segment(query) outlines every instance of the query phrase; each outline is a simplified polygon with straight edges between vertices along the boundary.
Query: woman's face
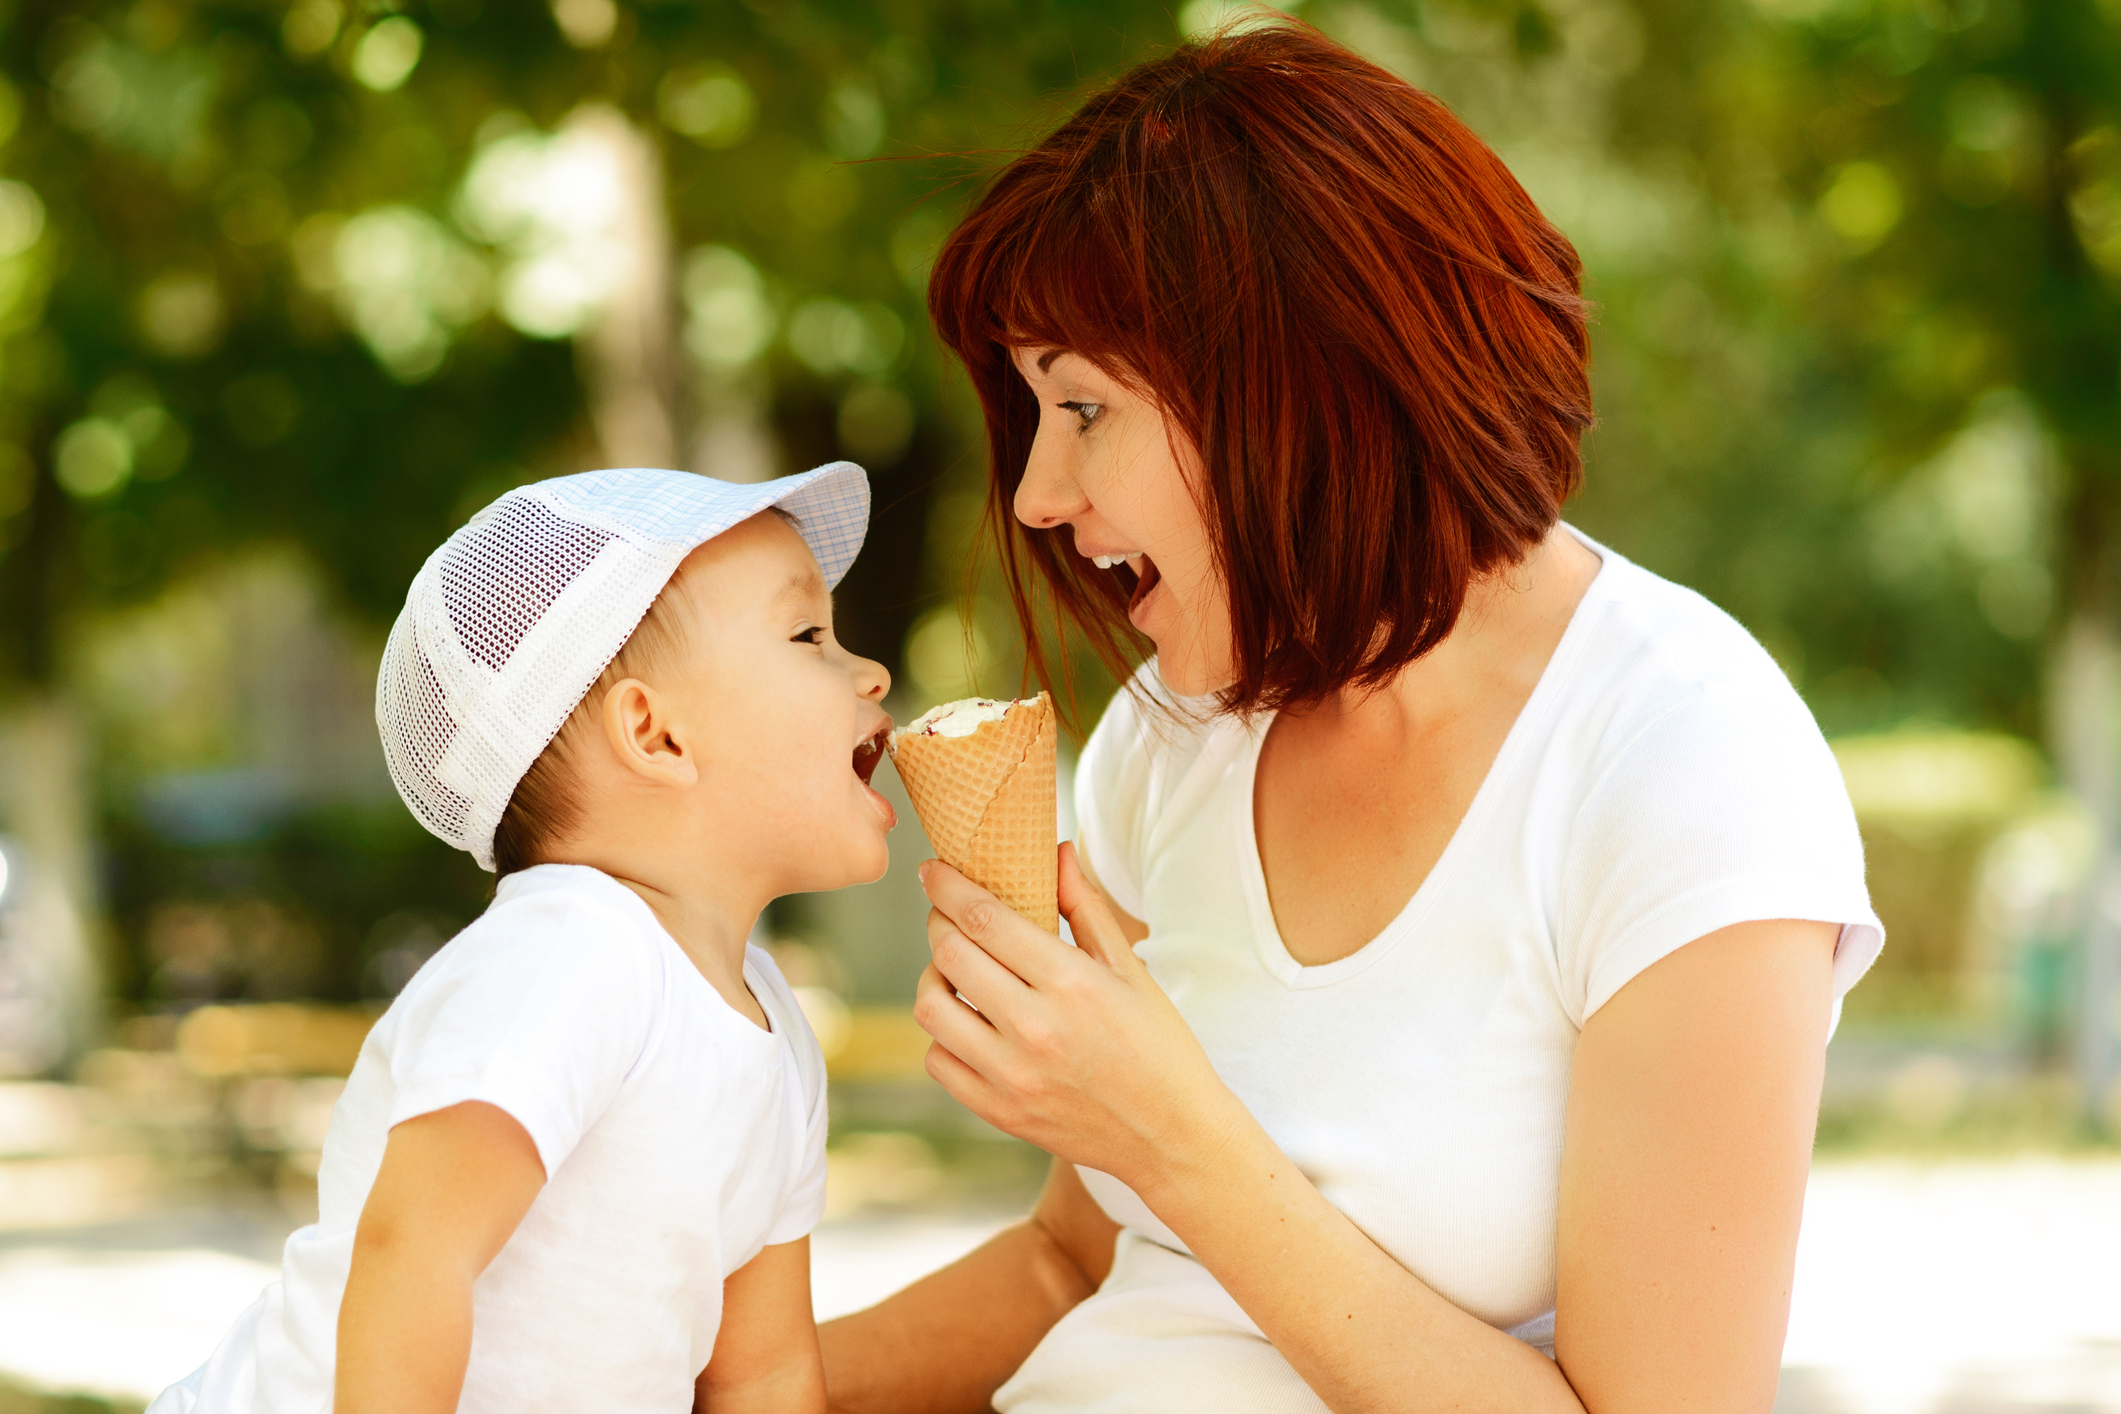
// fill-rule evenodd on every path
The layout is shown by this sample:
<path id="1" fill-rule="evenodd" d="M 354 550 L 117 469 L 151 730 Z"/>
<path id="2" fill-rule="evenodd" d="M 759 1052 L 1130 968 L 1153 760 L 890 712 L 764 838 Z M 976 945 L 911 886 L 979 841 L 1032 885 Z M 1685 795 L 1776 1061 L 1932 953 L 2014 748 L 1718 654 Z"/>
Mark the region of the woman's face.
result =
<path id="1" fill-rule="evenodd" d="M 1138 577 L 1127 617 L 1156 644 L 1162 679 L 1177 694 L 1200 694 L 1221 687 L 1231 676 L 1228 597 L 1214 566 L 1209 532 L 1195 499 L 1202 468 L 1190 440 L 1169 425 L 1162 408 L 1073 352 L 1044 346 L 1014 348 L 1012 360 L 1041 407 L 1037 432 L 1013 506 L 1018 519 L 1037 530 L 1071 529 L 1074 552 L 1090 559 L 1126 564 Z"/>

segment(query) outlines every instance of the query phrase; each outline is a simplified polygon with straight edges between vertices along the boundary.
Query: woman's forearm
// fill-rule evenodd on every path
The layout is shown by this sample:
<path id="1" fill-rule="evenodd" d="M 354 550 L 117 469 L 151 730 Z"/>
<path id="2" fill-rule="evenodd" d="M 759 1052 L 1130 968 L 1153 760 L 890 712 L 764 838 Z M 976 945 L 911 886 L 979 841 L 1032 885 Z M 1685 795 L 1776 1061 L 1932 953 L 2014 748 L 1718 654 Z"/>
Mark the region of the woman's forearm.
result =
<path id="1" fill-rule="evenodd" d="M 870 1309 L 824 1324 L 820 1329 L 829 1405 L 834 1414 L 987 1414 L 994 1395 L 1059 1318 L 1095 1290 L 1093 1281 L 1042 1225 L 1031 1219 L 1008 1228 L 959 1261 L 924 1278 Z"/>
<path id="2" fill-rule="evenodd" d="M 1172 1159 L 1140 1193 L 1146 1203 L 1168 1224 L 1335 1414 L 1439 1410 L 1532 1414 L 1585 1414 L 1560 1368 L 1538 1351 L 1454 1306 L 1389 1256 L 1320 1193 L 1255 1122 L 1234 1104 L 1219 1133 L 1193 1146 L 1173 1146 Z"/>

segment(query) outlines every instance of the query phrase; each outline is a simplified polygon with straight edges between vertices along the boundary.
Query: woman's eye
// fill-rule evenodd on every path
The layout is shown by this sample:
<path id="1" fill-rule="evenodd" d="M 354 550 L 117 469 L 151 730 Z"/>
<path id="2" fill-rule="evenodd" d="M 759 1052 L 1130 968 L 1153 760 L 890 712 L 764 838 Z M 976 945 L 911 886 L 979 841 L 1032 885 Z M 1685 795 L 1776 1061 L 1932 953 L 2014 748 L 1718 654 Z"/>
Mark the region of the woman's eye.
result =
<path id="1" fill-rule="evenodd" d="M 821 626 L 815 626 L 804 630 L 795 635 L 791 641 L 804 643 L 814 646 L 822 646 L 824 637 L 828 630 Z"/>
<path id="2" fill-rule="evenodd" d="M 1087 401 L 1071 400 L 1060 402 L 1057 406 L 1074 414 L 1078 421 L 1078 431 L 1086 431 L 1102 412 L 1102 405 Z"/>

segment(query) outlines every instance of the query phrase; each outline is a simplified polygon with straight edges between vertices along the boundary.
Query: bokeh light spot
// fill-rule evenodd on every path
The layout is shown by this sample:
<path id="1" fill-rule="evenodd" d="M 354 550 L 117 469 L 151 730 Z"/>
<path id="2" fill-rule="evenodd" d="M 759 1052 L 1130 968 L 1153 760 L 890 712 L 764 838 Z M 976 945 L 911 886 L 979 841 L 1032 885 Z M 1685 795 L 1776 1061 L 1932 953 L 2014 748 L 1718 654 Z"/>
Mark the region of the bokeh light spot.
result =
<path id="1" fill-rule="evenodd" d="M 750 87 L 735 70 L 724 64 L 708 64 L 672 71 L 658 87 L 658 115 L 666 126 L 706 148 L 717 149 L 734 146 L 750 133 L 756 118 L 756 103 Z"/>
<path id="2" fill-rule="evenodd" d="M 611 40 L 618 21 L 618 10 L 614 0 L 552 0 L 551 9 L 556 24 L 568 43 L 578 49 L 600 48 Z"/>
<path id="3" fill-rule="evenodd" d="M 417 24 L 403 16 L 391 16 L 379 22 L 366 33 L 355 48 L 352 63 L 354 78 L 375 92 L 391 92 L 402 86 L 418 65 L 425 39 Z"/>
<path id="4" fill-rule="evenodd" d="M 73 496 L 85 500 L 101 499 L 120 491 L 132 475 L 133 465 L 131 441 L 120 426 L 104 418 L 87 418 L 62 430 L 54 445 L 54 475 L 63 489 Z"/>
<path id="5" fill-rule="evenodd" d="M 282 44 L 291 55 L 304 58 L 320 54 L 330 47 L 344 19 L 343 7 L 335 0 L 294 0 L 283 17 L 281 30 Z"/>
<path id="6" fill-rule="evenodd" d="M 789 321 L 787 340 L 790 350 L 812 370 L 822 374 L 844 371 L 869 374 L 880 374 L 893 366 L 904 343 L 904 323 L 890 308 L 876 304 L 854 306 L 828 299 L 817 299 L 799 306 Z"/>
<path id="7" fill-rule="evenodd" d="M 726 246 L 710 245 L 697 248 L 687 256 L 681 284 L 687 313 L 684 341 L 694 356 L 710 366 L 732 367 L 748 363 L 764 350 L 775 333 L 776 317 L 758 270 L 742 254 Z"/>
<path id="8" fill-rule="evenodd" d="M 877 151 L 884 137 L 886 120 L 883 104 L 874 93 L 865 87 L 850 84 L 837 87 L 827 98 L 823 114 L 823 128 L 827 149 L 834 157 L 844 160 L 865 158 Z"/>
<path id="9" fill-rule="evenodd" d="M 157 351 L 177 359 L 197 358 L 218 345 L 226 315 L 218 285 L 212 276 L 203 272 L 171 271 L 155 277 L 145 286 L 139 299 L 138 318 L 142 332 Z"/>
<path id="10" fill-rule="evenodd" d="M 1820 215 L 1852 252 L 1868 251 L 1884 239 L 1899 222 L 1904 208 L 1898 183 L 1880 164 L 1864 160 L 1841 165 L 1835 172 L 1819 202 Z"/>
<path id="11" fill-rule="evenodd" d="M 42 201 L 34 190 L 22 182 L 0 179 L 0 260 L 19 254 L 36 244 L 45 227 L 45 210 Z"/>

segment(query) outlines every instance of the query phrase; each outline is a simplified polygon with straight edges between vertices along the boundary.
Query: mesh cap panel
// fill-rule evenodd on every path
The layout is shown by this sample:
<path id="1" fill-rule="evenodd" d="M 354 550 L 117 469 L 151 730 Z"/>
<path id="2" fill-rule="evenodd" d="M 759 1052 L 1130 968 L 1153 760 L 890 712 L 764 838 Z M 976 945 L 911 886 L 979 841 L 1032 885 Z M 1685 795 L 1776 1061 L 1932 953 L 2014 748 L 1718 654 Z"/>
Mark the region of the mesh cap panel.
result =
<path id="1" fill-rule="evenodd" d="M 386 647 L 378 678 L 377 719 L 386 758 L 398 792 L 424 827 L 492 870 L 492 835 L 519 781 L 632 634 L 686 555 L 703 542 L 776 504 L 790 513 L 830 585 L 837 585 L 860 547 L 869 513 L 866 476 L 849 462 L 773 482 L 736 484 L 676 471 L 632 469 L 585 473 L 512 490 L 474 517 L 432 555 L 416 577 Z"/>
<path id="2" fill-rule="evenodd" d="M 588 568 L 613 537 L 608 532 L 564 520 L 536 501 L 527 499 L 497 502 L 480 534 L 449 543 L 437 570 L 448 620 L 471 657 L 489 668 L 500 672 L 523 638 L 576 576 Z"/>

